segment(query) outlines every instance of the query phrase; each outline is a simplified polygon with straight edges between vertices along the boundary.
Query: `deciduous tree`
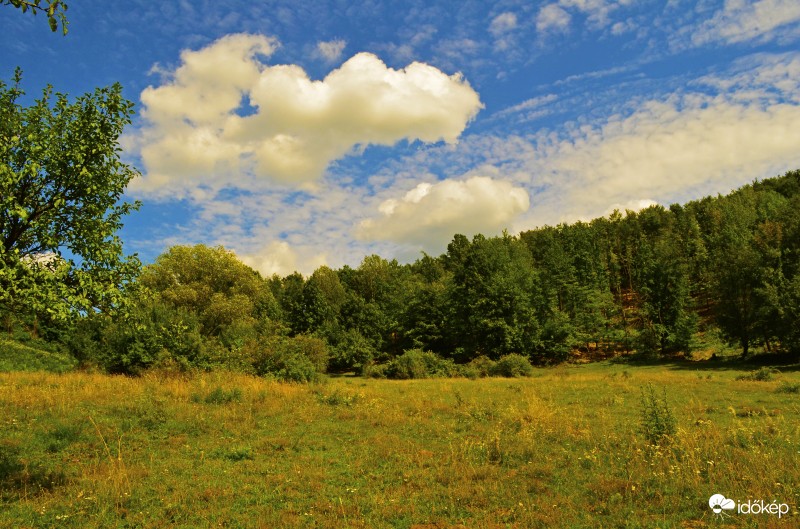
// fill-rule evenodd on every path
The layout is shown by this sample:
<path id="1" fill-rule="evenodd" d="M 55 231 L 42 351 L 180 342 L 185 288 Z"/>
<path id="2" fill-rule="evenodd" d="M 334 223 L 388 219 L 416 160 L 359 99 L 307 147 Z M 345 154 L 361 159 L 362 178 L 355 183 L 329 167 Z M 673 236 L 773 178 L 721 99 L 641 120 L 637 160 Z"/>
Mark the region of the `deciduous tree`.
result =
<path id="1" fill-rule="evenodd" d="M 0 312 L 20 314 L 45 314 L 62 319 L 75 312 L 113 307 L 119 299 L 119 286 L 134 277 L 140 267 L 137 257 L 123 257 L 122 243 L 116 233 L 122 227 L 122 218 L 138 207 L 138 203 L 122 202 L 122 195 L 129 181 L 139 172 L 120 160 L 119 137 L 133 115 L 133 104 L 122 97 L 119 83 L 84 95 L 71 102 L 66 95 L 54 92 L 49 86 L 31 106 L 24 107 L 19 102 L 24 93 L 20 87 L 21 73 L 18 69 L 10 86 L 0 80 Z"/>

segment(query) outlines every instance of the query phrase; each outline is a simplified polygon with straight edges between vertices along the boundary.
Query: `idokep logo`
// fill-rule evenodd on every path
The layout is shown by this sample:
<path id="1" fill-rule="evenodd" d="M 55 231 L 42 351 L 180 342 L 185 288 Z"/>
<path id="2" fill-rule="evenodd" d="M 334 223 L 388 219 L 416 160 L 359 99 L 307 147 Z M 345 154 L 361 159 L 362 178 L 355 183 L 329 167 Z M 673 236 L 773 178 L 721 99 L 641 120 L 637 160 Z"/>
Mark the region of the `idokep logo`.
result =
<path id="1" fill-rule="evenodd" d="M 726 498 L 721 494 L 713 494 L 709 499 L 709 505 L 715 514 L 721 517 L 727 516 L 729 515 L 723 511 L 730 511 L 735 509 L 736 503 L 731 499 Z"/>
<path id="2" fill-rule="evenodd" d="M 751 514 L 756 515 L 761 514 L 776 515 L 780 518 L 789 512 L 789 505 L 785 503 L 771 502 L 766 502 L 762 500 L 749 500 L 745 502 L 741 502 L 737 505 L 735 501 L 726 497 L 721 494 L 714 494 L 709 499 L 709 506 L 718 517 L 731 516 L 724 511 L 734 512 L 738 514 Z"/>

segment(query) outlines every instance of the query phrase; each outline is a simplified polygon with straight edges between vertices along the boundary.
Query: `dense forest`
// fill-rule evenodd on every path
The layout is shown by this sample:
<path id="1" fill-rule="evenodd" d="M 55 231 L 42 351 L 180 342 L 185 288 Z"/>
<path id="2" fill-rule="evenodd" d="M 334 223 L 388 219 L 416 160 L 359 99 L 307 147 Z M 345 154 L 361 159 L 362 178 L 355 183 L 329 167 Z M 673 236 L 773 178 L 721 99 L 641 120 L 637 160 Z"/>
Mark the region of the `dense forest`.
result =
<path id="1" fill-rule="evenodd" d="M 725 196 L 709 197 L 683 205 L 655 206 L 636 212 L 615 212 L 609 217 L 493 237 L 455 235 L 442 256 L 425 255 L 409 265 L 370 254 L 355 269 L 347 265 L 337 270 L 322 266 L 306 278 L 297 273 L 284 277 L 263 278 L 223 248 L 177 246 L 168 250 L 125 286 L 121 300 L 113 309 L 76 314 L 68 324 L 49 322 L 46 312 L 5 317 L 8 330 L 26 328 L 72 352 L 83 363 L 122 373 L 136 373 L 149 367 L 210 368 L 218 366 L 303 380 L 318 372 L 366 371 L 413 351 L 457 365 L 518 354 L 537 364 L 559 363 L 575 355 L 593 356 L 626 353 L 669 355 L 690 353 L 698 337 L 712 332 L 738 347 L 745 356 L 763 352 L 799 354 L 800 345 L 800 170 L 750 184 Z"/>

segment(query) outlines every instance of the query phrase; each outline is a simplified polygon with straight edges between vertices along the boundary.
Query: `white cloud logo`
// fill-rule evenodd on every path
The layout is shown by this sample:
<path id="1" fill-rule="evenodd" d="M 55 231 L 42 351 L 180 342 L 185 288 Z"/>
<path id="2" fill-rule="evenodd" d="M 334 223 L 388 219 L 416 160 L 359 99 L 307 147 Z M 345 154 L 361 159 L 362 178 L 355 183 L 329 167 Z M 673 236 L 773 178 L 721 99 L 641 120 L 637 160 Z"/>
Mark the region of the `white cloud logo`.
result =
<path id="1" fill-rule="evenodd" d="M 726 498 L 721 494 L 713 494 L 709 499 L 709 505 L 712 510 L 716 514 L 721 516 L 724 515 L 723 510 L 734 510 L 736 505 L 734 500 Z"/>

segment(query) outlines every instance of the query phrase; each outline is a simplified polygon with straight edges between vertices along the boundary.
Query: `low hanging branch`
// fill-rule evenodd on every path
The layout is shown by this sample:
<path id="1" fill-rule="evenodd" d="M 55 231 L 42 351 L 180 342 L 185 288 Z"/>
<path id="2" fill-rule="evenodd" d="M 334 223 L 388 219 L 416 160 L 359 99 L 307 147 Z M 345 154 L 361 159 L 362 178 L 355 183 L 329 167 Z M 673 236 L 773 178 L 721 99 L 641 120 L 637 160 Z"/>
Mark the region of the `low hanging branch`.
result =
<path id="1" fill-rule="evenodd" d="M 67 5 L 63 0 L 1 0 L 0 5 L 12 6 L 22 10 L 23 14 L 29 11 L 35 15 L 41 12 L 46 14 L 51 31 L 56 32 L 60 25 L 64 36 L 68 31 L 68 21 L 66 17 Z"/>

